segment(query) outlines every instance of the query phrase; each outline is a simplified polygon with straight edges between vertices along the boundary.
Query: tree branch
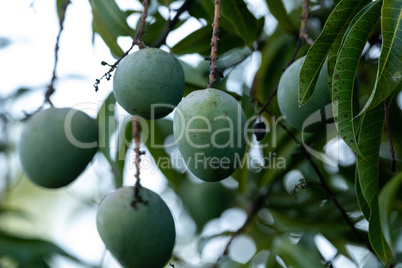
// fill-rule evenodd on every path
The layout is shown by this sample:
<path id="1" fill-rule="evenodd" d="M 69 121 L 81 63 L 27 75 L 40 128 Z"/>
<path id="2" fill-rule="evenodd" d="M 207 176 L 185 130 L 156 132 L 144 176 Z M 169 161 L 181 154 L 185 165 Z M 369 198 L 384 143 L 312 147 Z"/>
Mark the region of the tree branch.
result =
<path id="1" fill-rule="evenodd" d="M 143 10 L 141 15 L 139 28 L 138 28 L 136 36 L 135 36 L 131 45 L 129 49 L 125 52 L 123 54 L 113 65 L 109 65 L 109 64 L 103 61 L 100 63 L 103 65 L 107 65 L 110 67 L 109 71 L 104 74 L 101 78 L 95 80 L 95 81 L 94 85 L 96 93 L 98 91 L 100 82 L 104 77 L 108 80 L 110 80 L 112 73 L 117 67 L 121 60 L 128 55 L 135 45 L 138 45 L 140 49 L 142 49 L 146 47 L 143 41 L 141 40 L 142 36 L 145 32 L 145 23 L 148 11 L 149 3 L 150 0 L 144 0 L 143 3 Z"/>
<path id="2" fill-rule="evenodd" d="M 166 43 L 166 39 L 169 33 L 174 29 L 175 25 L 179 22 L 179 18 L 183 12 L 185 12 L 191 5 L 194 1 L 195 0 L 186 0 L 181 7 L 177 10 L 176 14 L 172 20 L 168 20 L 162 32 L 158 38 L 151 47 L 159 47 Z"/>
<path id="3" fill-rule="evenodd" d="M 247 213 L 247 217 L 244 223 L 237 231 L 232 234 L 227 244 L 226 245 L 223 253 L 218 259 L 214 265 L 213 268 L 217 268 L 222 259 L 229 254 L 229 250 L 230 246 L 235 238 L 242 233 L 245 229 L 251 222 L 253 218 L 257 213 L 263 206 L 266 199 L 269 195 L 271 191 L 272 188 L 269 188 L 266 192 L 266 193 L 258 195 L 252 202 L 250 207 L 249 208 Z"/>
<path id="4" fill-rule="evenodd" d="M 342 217 L 352 231 L 360 241 L 366 248 L 376 256 L 377 256 L 375 252 L 369 243 L 361 235 L 357 230 L 354 225 L 354 224 L 351 220 L 342 206 L 337 199 L 336 196 L 327 183 L 323 175 L 309 153 L 301 143 L 292 132 L 288 130 L 288 129 L 282 122 L 278 121 L 278 125 L 286 131 L 288 136 L 293 140 L 300 146 L 301 152 L 306 159 L 313 168 L 319 179 L 321 184 L 331 200 L 339 211 Z"/>
<path id="5" fill-rule="evenodd" d="M 391 172 L 396 172 L 396 166 L 395 151 L 393 145 L 392 137 L 391 132 L 389 121 L 389 114 L 388 103 L 389 101 L 387 97 L 384 101 L 385 120 L 385 127 L 387 135 L 389 142 L 391 158 Z"/>
<path id="6" fill-rule="evenodd" d="M 217 63 L 218 57 L 217 53 L 218 49 L 219 33 L 219 23 L 220 17 L 221 1 L 219 0 L 215 0 L 214 22 L 213 22 L 212 26 L 213 28 L 213 32 L 211 40 L 211 53 L 209 57 L 207 57 L 211 64 L 210 68 L 209 81 L 207 85 L 207 88 L 212 88 L 215 82 L 215 76 L 217 72 Z"/>

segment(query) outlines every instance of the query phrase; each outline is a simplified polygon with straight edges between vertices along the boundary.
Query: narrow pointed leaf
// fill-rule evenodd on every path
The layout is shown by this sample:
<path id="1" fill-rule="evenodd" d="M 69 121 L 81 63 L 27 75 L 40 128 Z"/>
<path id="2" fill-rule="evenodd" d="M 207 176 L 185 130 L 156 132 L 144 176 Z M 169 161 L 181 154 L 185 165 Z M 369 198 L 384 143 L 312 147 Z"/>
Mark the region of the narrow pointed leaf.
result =
<path id="1" fill-rule="evenodd" d="M 282 0 L 266 0 L 266 2 L 272 15 L 275 17 L 278 22 L 279 27 L 281 27 L 284 31 L 291 32 L 298 31 L 297 27 L 293 24 L 292 20 L 289 17 L 286 10 Z"/>
<path id="2" fill-rule="evenodd" d="M 145 144 L 155 160 L 155 164 L 159 169 L 166 177 L 171 184 L 177 189 L 180 185 L 185 179 L 187 175 L 183 172 L 176 171 L 173 167 L 173 164 L 169 155 L 166 150 L 167 149 L 171 150 L 173 146 L 177 146 L 172 141 L 171 144 L 165 144 L 165 140 L 169 135 L 173 135 L 173 121 L 166 119 L 159 119 L 161 120 L 147 121 L 150 130 L 147 135 L 148 136 L 145 142 Z"/>
<path id="3" fill-rule="evenodd" d="M 338 132 L 341 137 L 350 148 L 358 154 L 361 154 L 357 145 L 357 141 L 356 136 L 353 117 L 353 105 L 354 87 L 357 68 L 364 48 L 370 33 L 380 16 L 381 6 L 381 1 L 376 1 L 369 4 L 356 15 L 356 19 L 346 33 L 343 44 L 338 53 L 338 58 L 336 63 L 332 81 L 332 95 L 334 119 Z"/>
<path id="4" fill-rule="evenodd" d="M 65 15 L 67 6 L 72 2 L 69 0 L 57 0 L 57 12 L 59 20 L 64 20 Z"/>
<path id="5" fill-rule="evenodd" d="M 357 179 L 355 182 L 355 188 L 357 201 L 360 208 L 363 213 L 364 217 L 367 219 L 369 219 L 370 215 L 370 208 L 367 202 L 362 193 L 360 182 L 361 181 Z M 357 178 L 358 177 L 357 168 L 355 177 Z"/>
<path id="6" fill-rule="evenodd" d="M 123 174 L 125 163 L 127 152 L 130 146 L 131 142 L 133 138 L 132 133 L 132 126 L 131 117 L 127 117 L 122 124 L 121 128 L 120 128 L 118 133 L 117 148 L 115 156 L 115 160 L 112 165 L 113 173 L 114 173 L 115 187 L 118 188 L 123 185 Z"/>
<path id="7" fill-rule="evenodd" d="M 171 53 L 181 55 L 195 53 L 205 56 L 209 55 L 211 51 L 210 39 L 212 35 L 212 28 L 208 25 L 197 30 L 190 34 L 180 41 L 171 49 Z M 218 47 L 219 55 L 235 47 L 245 45 L 241 38 L 223 29 L 220 31 L 219 37 L 220 41 L 219 42 Z"/>
<path id="8" fill-rule="evenodd" d="M 247 5 L 243 0 L 230 0 L 226 1 L 222 1 L 221 8 L 221 16 L 230 21 L 232 26 L 235 30 L 237 34 L 241 37 L 246 45 L 249 46 L 256 40 L 258 32 L 258 22 L 255 16 L 248 10 Z"/>
<path id="9" fill-rule="evenodd" d="M 276 238 L 273 243 L 273 252 L 269 255 L 266 267 L 283 267 L 280 265 L 278 265 L 277 261 L 276 256 L 280 256 L 289 267 L 300 268 L 306 267 L 306 260 L 308 260 L 308 267 L 325 267 L 317 251 L 312 250 L 312 251 L 307 250 L 306 248 L 298 244 L 294 244 L 289 240 L 285 238 Z"/>
<path id="10" fill-rule="evenodd" d="M 371 2 L 370 0 L 341 0 L 334 9 L 328 18 L 320 35 L 310 48 L 307 54 L 304 62 L 302 68 L 299 81 L 299 93 L 298 102 L 302 105 L 306 103 L 312 94 L 322 66 L 324 63 L 328 53 L 335 40 L 342 40 L 340 38 L 345 32 L 351 20 L 365 5 Z"/>
<path id="11" fill-rule="evenodd" d="M 382 46 L 382 50 L 380 55 L 376 81 L 374 89 L 369 99 L 363 108 L 359 115 L 363 114 L 366 111 L 378 105 L 393 92 L 402 81 L 402 4 L 402 0 L 384 0 L 381 14 Z"/>
<path id="12" fill-rule="evenodd" d="M 110 147 L 111 149 L 110 138 L 115 131 L 115 126 L 114 119 L 115 121 L 114 112 L 114 108 L 116 101 L 112 91 L 105 100 L 101 106 L 98 113 L 96 118 L 99 128 L 99 151 L 104 154 L 107 160 L 111 163 Z"/>
<path id="13" fill-rule="evenodd" d="M 102 38 L 111 51 L 114 56 L 119 57 L 124 53 L 117 42 L 117 36 L 133 36 L 133 31 L 126 22 L 128 14 L 124 12 L 119 8 L 114 0 L 89 0 L 92 8 L 93 20 L 93 27 L 95 32 L 99 33 Z"/>
<path id="14" fill-rule="evenodd" d="M 402 173 L 399 173 L 393 177 L 383 188 L 380 193 L 379 198 L 379 206 L 381 225 L 384 235 L 385 239 L 390 247 L 392 247 L 391 233 L 390 226 L 390 216 L 392 205 L 394 202 L 394 200 L 397 196 L 398 191 L 402 186 Z"/>
<path id="15" fill-rule="evenodd" d="M 389 264 L 391 257 L 391 251 L 384 238 L 381 227 L 379 205 L 378 197 L 379 189 L 379 152 L 381 140 L 381 135 L 384 123 L 384 112 L 382 106 L 377 106 L 376 108 L 371 110 L 364 115 L 359 138 L 359 147 L 365 158 L 358 155 L 356 161 L 356 165 L 358 172 L 358 177 L 357 179 L 361 187 L 361 192 L 370 209 L 370 215 L 368 219 L 369 225 L 369 232 L 368 232 L 371 245 L 379 258 L 385 265 Z"/>

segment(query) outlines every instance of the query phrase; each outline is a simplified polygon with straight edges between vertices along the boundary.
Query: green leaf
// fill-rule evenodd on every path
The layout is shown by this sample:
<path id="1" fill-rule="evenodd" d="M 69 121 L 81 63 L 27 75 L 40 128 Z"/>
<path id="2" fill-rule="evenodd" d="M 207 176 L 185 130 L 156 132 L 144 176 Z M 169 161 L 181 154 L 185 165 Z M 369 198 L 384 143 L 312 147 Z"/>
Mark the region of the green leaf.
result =
<path id="1" fill-rule="evenodd" d="M 258 24 L 257 20 L 253 14 L 248 10 L 247 5 L 243 0 L 230 0 L 226 1 L 222 1 L 221 6 L 221 16 L 230 21 L 232 26 L 235 30 L 238 35 L 242 38 L 246 46 L 251 46 L 252 42 L 256 40 L 258 33 Z"/>
<path id="2" fill-rule="evenodd" d="M 121 187 L 123 183 L 123 174 L 124 162 L 125 158 L 120 156 L 127 151 L 126 144 L 126 137 L 125 133 L 129 132 L 131 136 L 131 129 L 125 130 L 126 125 L 123 126 L 124 129 L 120 129 L 118 136 L 118 146 L 114 160 L 112 157 L 110 150 L 116 144 L 111 144 L 110 138 L 117 130 L 117 124 L 115 116 L 115 108 L 116 100 L 112 91 L 102 104 L 97 116 L 97 120 L 100 132 L 99 137 L 99 151 L 104 155 L 106 159 L 109 163 L 111 167 L 115 182 L 115 187 Z M 127 125 L 131 126 L 130 121 Z"/>
<path id="3" fill-rule="evenodd" d="M 126 155 L 129 147 L 133 138 L 132 133 L 132 116 L 126 118 L 123 123 L 119 130 L 117 143 L 118 145 L 115 156 L 115 160 L 112 165 L 113 171 L 115 178 L 115 184 L 116 188 L 122 187 L 123 183 L 123 172 L 125 164 Z"/>
<path id="4" fill-rule="evenodd" d="M 394 91 L 401 82 L 402 72 L 401 66 L 402 56 L 402 0 L 384 0 L 381 15 L 382 41 L 382 49 L 379 61 L 376 83 L 369 99 L 359 114 L 360 115 L 378 105 Z"/>
<path id="5" fill-rule="evenodd" d="M 282 0 L 266 0 L 266 2 L 272 15 L 275 17 L 278 22 L 279 27 L 283 29 L 284 31 L 292 33 L 298 33 L 298 29 L 297 28 L 293 23 L 289 16 L 288 15 Z"/>
<path id="6" fill-rule="evenodd" d="M 353 105 L 354 87 L 357 69 L 362 53 L 371 31 L 380 17 L 381 5 L 382 1 L 376 1 L 369 4 L 360 11 L 356 16 L 349 29 L 345 35 L 343 44 L 339 51 L 332 80 L 332 102 L 334 118 L 337 129 L 340 136 L 350 148 L 358 154 L 361 154 L 357 145 L 357 143 L 353 117 Z"/>
<path id="7" fill-rule="evenodd" d="M 269 38 L 264 46 L 261 50 L 262 55 L 261 64 L 254 78 L 253 84 L 250 95 L 262 103 L 264 103 L 272 93 L 283 72 L 282 70 L 286 67 L 288 61 L 292 56 L 296 42 L 296 39 L 292 36 L 285 34 L 282 30 L 277 30 Z M 279 115 L 279 109 L 276 100 L 275 102 L 276 95 L 270 104 L 270 111 L 277 111 Z"/>
<path id="8" fill-rule="evenodd" d="M 369 219 L 370 215 L 370 208 L 367 202 L 362 193 L 360 182 L 361 181 L 357 179 L 355 182 L 355 188 L 357 201 L 360 208 L 363 213 L 364 217 L 367 219 Z M 355 177 L 358 178 L 358 176 L 357 169 L 354 171 L 356 172 Z"/>
<path id="9" fill-rule="evenodd" d="M 399 173 L 393 177 L 382 189 L 379 195 L 379 206 L 381 226 L 384 234 L 384 237 L 390 247 L 392 248 L 392 243 L 390 227 L 390 217 L 392 205 L 397 197 L 397 193 L 402 187 L 402 173 Z"/>
<path id="10" fill-rule="evenodd" d="M 165 140 L 169 135 L 173 135 L 173 121 L 166 119 L 158 119 L 160 120 L 147 121 L 148 125 L 150 128 L 148 132 L 143 134 L 143 136 L 146 136 L 145 144 L 153 157 L 158 167 L 168 180 L 173 186 L 173 187 L 178 188 L 186 177 L 186 174 L 175 170 L 171 161 L 170 156 L 166 151 L 166 149 L 170 148 L 176 144 L 169 145 L 164 144 Z"/>
<path id="11" fill-rule="evenodd" d="M 65 15 L 67 6 L 72 2 L 69 0 L 57 0 L 57 12 L 59 20 L 64 20 Z"/>
<path id="12" fill-rule="evenodd" d="M 381 135 L 384 124 L 384 111 L 382 106 L 377 106 L 376 108 L 369 111 L 365 114 L 362 120 L 361 130 L 359 136 L 359 147 L 365 158 L 357 154 L 356 165 L 358 177 L 355 182 L 360 184 L 361 192 L 370 209 L 370 217 L 367 219 L 369 223 L 369 232 L 368 232 L 371 245 L 379 258 L 385 265 L 389 264 L 391 257 L 391 252 L 384 238 L 381 227 L 378 196 L 379 190 L 379 151 L 381 140 Z"/>
<path id="13" fill-rule="evenodd" d="M 105 155 L 106 159 L 110 162 L 112 161 L 111 159 L 110 150 L 111 146 L 110 142 L 110 138 L 116 130 L 115 118 L 114 116 L 115 106 L 116 100 L 112 91 L 105 100 L 101 106 L 96 118 L 99 128 L 99 151 Z"/>
<path id="14" fill-rule="evenodd" d="M 210 41 L 212 36 L 212 27 L 208 25 L 197 30 L 187 36 L 172 47 L 171 52 L 172 53 L 180 55 L 188 54 L 197 53 L 204 56 L 210 55 L 211 51 Z M 243 42 L 242 39 L 235 35 L 222 28 L 219 34 L 218 53 L 221 54 L 233 48 L 243 46 Z"/>
<path id="15" fill-rule="evenodd" d="M 149 14 L 147 18 L 151 18 L 152 20 L 151 21 L 146 23 L 145 28 L 145 33 L 141 36 L 142 41 L 146 44 L 155 44 L 158 40 L 161 34 L 164 30 L 168 22 L 161 16 L 159 12 L 158 12 L 151 16 Z M 186 20 L 178 20 L 178 21 L 171 30 L 172 31 L 178 28 L 185 23 Z M 140 19 L 137 24 L 137 28 L 138 28 L 140 24 Z"/>
<path id="16" fill-rule="evenodd" d="M 203 68 L 205 64 L 208 66 L 210 65 L 206 62 L 201 62 L 197 67 L 193 67 L 185 62 L 181 60 L 179 60 L 184 72 L 185 82 L 184 96 L 185 96 L 192 92 L 192 91 L 201 89 L 206 88 L 207 83 L 208 79 L 208 71 L 206 74 Z M 209 67 L 206 67 L 207 72 Z"/>
<path id="17" fill-rule="evenodd" d="M 319 256 L 316 251 L 311 251 L 304 247 L 300 245 L 292 243 L 288 238 L 278 237 L 273 242 L 273 249 L 269 255 L 266 267 L 282 267 L 277 264 L 276 256 L 280 256 L 287 266 L 287 267 L 302 268 L 306 267 L 306 260 L 308 260 L 308 267 L 326 267 L 322 264 L 320 256 Z"/>
<path id="18" fill-rule="evenodd" d="M 15 236 L 15 235 L 3 232 L 0 232 L 0 256 L 5 256 L 9 257 L 14 261 L 18 262 L 18 267 L 49 267 L 47 262 L 56 254 L 61 255 L 81 264 L 85 265 L 85 267 L 91 267 L 87 265 L 89 264 L 84 264 L 79 260 L 75 257 L 69 254 L 58 246 L 50 242 L 43 240 L 39 239 Z"/>
<path id="19" fill-rule="evenodd" d="M 334 9 L 328 18 L 320 35 L 310 48 L 307 54 L 300 73 L 298 102 L 302 105 L 306 103 L 312 94 L 322 66 L 331 47 L 337 39 L 339 41 L 344 34 L 351 20 L 365 5 L 371 2 L 370 0 L 341 0 Z"/>
<path id="20" fill-rule="evenodd" d="M 111 51 L 114 56 L 119 57 L 124 53 L 120 47 L 117 42 L 117 36 L 133 36 L 134 33 L 127 23 L 127 18 L 128 14 L 122 11 L 118 6 L 114 0 L 89 0 L 92 8 L 93 20 L 93 28 L 95 32 L 99 33 L 102 38 Z"/>

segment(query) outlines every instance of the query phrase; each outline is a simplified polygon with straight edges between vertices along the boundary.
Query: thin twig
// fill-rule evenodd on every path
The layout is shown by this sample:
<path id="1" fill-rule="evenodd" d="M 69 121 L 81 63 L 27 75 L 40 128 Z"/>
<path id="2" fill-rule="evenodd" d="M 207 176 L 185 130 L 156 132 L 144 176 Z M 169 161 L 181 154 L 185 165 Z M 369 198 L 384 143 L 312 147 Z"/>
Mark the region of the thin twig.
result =
<path id="1" fill-rule="evenodd" d="M 213 267 L 213 268 L 217 268 L 222 259 L 229 254 L 229 248 L 235 238 L 242 233 L 245 229 L 251 222 L 253 218 L 257 213 L 263 206 L 266 199 L 269 195 L 271 191 L 272 188 L 270 188 L 263 194 L 261 194 L 256 197 L 251 204 L 251 205 L 248 210 L 246 219 L 242 226 L 235 232 L 232 234 L 222 254 L 215 263 Z"/>
<path id="2" fill-rule="evenodd" d="M 391 172 L 396 172 L 396 165 L 395 152 L 393 144 L 390 126 L 389 121 L 389 114 L 388 103 L 389 101 L 387 97 L 384 101 L 385 120 L 385 127 L 387 135 L 389 142 L 391 158 Z"/>
<path id="3" fill-rule="evenodd" d="M 169 19 L 166 23 L 166 24 L 162 32 L 158 38 L 151 47 L 159 47 L 166 43 L 166 39 L 169 33 L 174 29 L 175 25 L 179 22 L 179 18 L 183 12 L 185 12 L 191 5 L 194 1 L 195 0 L 186 0 L 182 5 L 176 12 L 176 14 L 172 20 Z"/>
<path id="4" fill-rule="evenodd" d="M 374 250 L 370 244 L 362 236 L 355 227 L 353 223 L 342 206 L 337 199 L 336 196 L 327 183 L 322 173 L 305 148 L 293 133 L 281 122 L 277 120 L 277 124 L 284 129 L 288 136 L 297 143 L 300 147 L 300 151 L 307 160 L 312 167 L 319 178 L 321 185 L 327 193 L 329 197 L 341 214 L 342 217 L 351 230 L 366 248 L 372 253 L 376 256 Z M 271 189 L 270 187 L 267 192 L 256 197 L 252 203 L 248 212 L 246 220 L 242 226 L 235 232 L 233 233 L 225 247 L 223 254 L 219 257 L 217 261 L 213 267 L 217 268 L 220 262 L 224 256 L 228 255 L 230 246 L 235 237 L 242 233 L 251 221 L 257 212 L 261 209 L 264 204 L 265 200 L 269 195 Z M 268 111 L 266 111 L 269 115 L 274 116 Z"/>
<path id="5" fill-rule="evenodd" d="M 277 124 L 286 131 L 287 135 L 295 141 L 300 147 L 301 152 L 306 159 L 313 168 L 319 179 L 324 189 L 327 193 L 334 204 L 341 214 L 341 215 L 351 230 L 365 247 L 376 256 L 374 251 L 370 244 L 361 235 L 357 230 L 354 225 L 354 224 L 351 220 L 342 206 L 337 199 L 336 196 L 327 183 L 323 175 L 309 153 L 302 144 L 292 132 L 281 122 L 277 120 Z"/>
<path id="6" fill-rule="evenodd" d="M 215 76 L 218 71 L 217 70 L 217 63 L 218 57 L 217 53 L 218 49 L 219 33 L 219 22 L 220 18 L 221 2 L 220 0 L 215 0 L 214 20 L 212 25 L 213 29 L 213 32 L 211 40 L 211 52 L 210 56 L 205 59 L 210 60 L 211 65 L 210 66 L 209 83 L 208 81 L 207 88 L 212 88 L 215 82 Z"/>
<path id="7" fill-rule="evenodd" d="M 104 74 L 101 78 L 95 80 L 95 81 L 94 85 L 96 93 L 98 91 L 100 82 L 104 77 L 108 80 L 110 80 L 112 73 L 117 67 L 121 60 L 128 55 L 135 45 L 138 45 L 139 48 L 142 49 L 146 47 L 143 41 L 141 40 L 142 36 L 145 32 L 145 21 L 147 16 L 149 3 L 150 0 L 144 0 L 143 3 L 143 9 L 140 20 L 140 24 L 136 35 L 133 39 L 132 43 L 129 49 L 125 52 L 123 54 L 115 63 L 111 65 L 103 61 L 102 61 L 101 65 L 107 65 L 110 67 L 109 71 Z"/>
<path id="8" fill-rule="evenodd" d="M 59 47 L 60 39 L 64 26 L 65 15 L 68 5 L 71 3 L 70 0 L 65 0 L 61 8 L 61 10 L 59 20 L 59 31 L 56 40 L 55 48 L 54 52 L 55 56 L 54 66 L 50 83 L 47 90 L 45 94 L 45 96 L 44 105 L 47 101 L 52 107 L 54 105 L 53 104 L 50 99 L 51 95 L 55 92 L 54 83 L 57 77 L 56 75 L 56 71 L 58 63 L 59 55 Z"/>

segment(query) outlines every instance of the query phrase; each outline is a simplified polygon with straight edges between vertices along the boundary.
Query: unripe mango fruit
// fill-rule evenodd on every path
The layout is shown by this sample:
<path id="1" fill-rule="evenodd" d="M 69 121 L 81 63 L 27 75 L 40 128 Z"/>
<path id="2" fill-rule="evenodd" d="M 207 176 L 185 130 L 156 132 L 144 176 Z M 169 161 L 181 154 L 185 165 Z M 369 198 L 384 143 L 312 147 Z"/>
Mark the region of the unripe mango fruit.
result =
<path id="1" fill-rule="evenodd" d="M 197 177 L 205 181 L 219 181 L 228 177 L 233 173 L 240 164 L 245 151 L 246 143 L 246 135 L 245 131 L 246 123 L 246 118 L 242 108 L 235 98 L 220 90 L 210 88 L 192 92 L 181 101 L 175 111 L 173 130 L 175 139 L 178 141 L 178 148 L 189 170 Z"/>
<path id="2" fill-rule="evenodd" d="M 116 100 L 129 114 L 141 116 L 145 119 L 157 119 L 165 116 L 170 113 L 183 97 L 184 91 L 184 72 L 178 60 L 171 54 L 156 48 L 146 48 L 135 52 L 125 57 L 119 64 L 115 73 L 113 83 L 113 90 Z"/>
<path id="3" fill-rule="evenodd" d="M 286 69 L 281 78 L 278 87 L 278 105 L 282 115 L 285 116 L 285 120 L 295 129 L 310 132 L 314 132 L 325 123 L 325 106 L 331 102 L 328 85 L 327 66 L 326 62 L 324 63 L 316 83 L 313 94 L 307 102 L 303 106 L 299 107 L 298 102 L 299 79 L 300 73 L 305 57 L 303 57 L 297 60 Z M 305 127 L 303 130 L 303 125 L 308 117 L 320 109 L 321 119 L 311 125 L 307 122 Z"/>
<path id="4" fill-rule="evenodd" d="M 25 125 L 20 138 L 18 148 L 19 156 L 23 169 L 30 180 L 40 186 L 48 188 L 59 188 L 67 185 L 77 178 L 82 172 L 93 158 L 98 148 L 98 126 L 95 120 L 83 112 L 72 108 L 49 108 L 33 115 Z"/>
<path id="5" fill-rule="evenodd" d="M 171 257 L 175 241 L 175 227 L 172 215 L 168 207 L 159 195 L 148 189 L 140 186 L 131 186 L 120 188 L 109 194 L 100 202 L 96 220 L 98 232 L 106 247 L 122 266 L 127 268 L 134 267 L 161 268 L 168 262 Z M 136 195 L 136 187 L 138 191 Z"/>

